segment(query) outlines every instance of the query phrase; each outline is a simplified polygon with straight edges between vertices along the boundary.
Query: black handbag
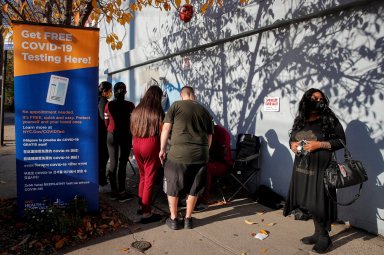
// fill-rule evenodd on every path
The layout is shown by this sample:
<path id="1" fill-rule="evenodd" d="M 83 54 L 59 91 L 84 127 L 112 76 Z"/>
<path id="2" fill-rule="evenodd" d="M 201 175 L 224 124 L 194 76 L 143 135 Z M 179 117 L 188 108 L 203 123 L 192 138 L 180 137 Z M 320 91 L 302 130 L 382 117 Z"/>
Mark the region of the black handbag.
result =
<path id="1" fill-rule="evenodd" d="M 340 141 L 344 147 L 344 162 L 341 163 L 337 162 L 335 153 L 332 154 L 332 158 L 330 163 L 324 173 L 324 181 L 325 189 L 329 198 L 336 203 L 344 206 L 349 205 L 356 201 L 360 196 L 360 192 L 362 188 L 364 182 L 368 180 L 368 177 L 365 169 L 361 162 L 357 160 L 353 160 L 350 153 L 345 144 L 341 139 Z M 360 184 L 359 191 L 351 201 L 347 203 L 341 203 L 337 202 L 335 198 L 330 194 L 329 189 L 338 189 L 356 185 Z"/>

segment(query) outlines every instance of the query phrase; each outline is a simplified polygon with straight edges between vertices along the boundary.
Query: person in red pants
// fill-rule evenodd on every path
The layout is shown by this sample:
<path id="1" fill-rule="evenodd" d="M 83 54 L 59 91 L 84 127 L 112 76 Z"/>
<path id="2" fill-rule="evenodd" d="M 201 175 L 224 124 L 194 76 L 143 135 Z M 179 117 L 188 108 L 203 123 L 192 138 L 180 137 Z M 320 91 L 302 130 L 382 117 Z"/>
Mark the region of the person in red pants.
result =
<path id="1" fill-rule="evenodd" d="M 153 213 L 151 207 L 153 189 L 155 184 L 157 173 L 161 165 L 159 157 L 160 147 L 160 137 L 162 121 L 165 115 L 161 105 L 161 101 L 163 93 L 159 86 L 154 85 L 154 86 L 149 87 L 140 103 L 133 111 L 131 115 L 131 122 L 130 127 L 133 138 L 133 152 L 139 169 L 140 177 L 138 192 L 139 200 L 139 204 L 141 204 L 142 217 L 140 223 L 145 224 L 161 220 L 161 215 Z"/>
<path id="2" fill-rule="evenodd" d="M 229 132 L 223 127 L 219 125 L 214 125 L 214 133 L 212 139 L 212 144 L 209 151 L 210 153 L 210 158 L 208 164 L 208 169 L 207 184 L 203 195 L 200 203 L 196 206 L 195 211 L 201 211 L 207 208 L 212 182 L 212 177 L 219 177 L 225 175 L 228 170 L 230 169 L 233 164 L 231 153 L 231 146 L 230 144 L 231 140 Z"/>

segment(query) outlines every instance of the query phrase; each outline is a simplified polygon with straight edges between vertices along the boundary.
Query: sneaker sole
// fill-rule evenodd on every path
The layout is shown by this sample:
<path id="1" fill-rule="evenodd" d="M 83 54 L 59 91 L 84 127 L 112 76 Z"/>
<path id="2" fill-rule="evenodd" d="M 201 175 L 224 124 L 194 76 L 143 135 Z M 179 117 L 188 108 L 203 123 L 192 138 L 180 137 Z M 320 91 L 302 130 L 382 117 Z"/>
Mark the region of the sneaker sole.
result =
<path id="1" fill-rule="evenodd" d="M 171 226 L 167 225 L 171 230 L 179 230 L 179 228 L 177 227 L 175 228 Z"/>
<path id="2" fill-rule="evenodd" d="M 317 254 L 324 254 L 330 252 L 330 251 L 332 248 L 332 244 L 330 244 L 327 248 L 326 250 L 322 251 L 317 251 L 314 249 L 312 249 L 313 252 Z"/>
<path id="3" fill-rule="evenodd" d="M 169 223 L 166 221 L 166 225 L 172 230 L 179 230 L 180 228 L 181 227 L 177 224 L 175 227 L 173 224 Z"/>

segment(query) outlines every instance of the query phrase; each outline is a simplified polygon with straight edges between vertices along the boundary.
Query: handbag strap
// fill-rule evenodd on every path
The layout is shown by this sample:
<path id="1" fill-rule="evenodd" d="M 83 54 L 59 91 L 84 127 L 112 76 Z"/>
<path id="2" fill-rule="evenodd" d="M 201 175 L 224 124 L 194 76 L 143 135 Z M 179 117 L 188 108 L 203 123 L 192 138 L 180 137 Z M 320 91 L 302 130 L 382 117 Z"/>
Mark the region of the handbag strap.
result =
<path id="1" fill-rule="evenodd" d="M 353 158 L 352 157 L 351 154 L 346 145 L 342 139 L 339 139 L 340 143 L 343 145 L 344 149 L 344 158 L 349 160 Z"/>
<path id="2" fill-rule="evenodd" d="M 327 182 L 324 182 L 325 188 L 327 195 L 332 201 L 338 205 L 345 206 L 351 205 L 353 203 L 360 197 L 360 193 L 363 185 L 363 183 L 360 184 L 359 190 L 357 194 L 355 196 L 351 201 L 347 203 L 343 203 L 337 202 L 337 200 L 330 194 L 328 186 L 326 183 Z"/>

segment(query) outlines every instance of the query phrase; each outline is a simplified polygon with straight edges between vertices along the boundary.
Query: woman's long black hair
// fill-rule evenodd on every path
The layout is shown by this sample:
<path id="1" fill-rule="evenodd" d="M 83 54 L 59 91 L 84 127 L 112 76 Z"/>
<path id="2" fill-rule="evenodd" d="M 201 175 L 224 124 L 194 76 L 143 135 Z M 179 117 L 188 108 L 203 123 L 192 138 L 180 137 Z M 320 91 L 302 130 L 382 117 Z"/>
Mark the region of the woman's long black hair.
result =
<path id="1" fill-rule="evenodd" d="M 310 109 L 311 97 L 314 93 L 318 92 L 323 96 L 325 106 L 323 110 L 319 113 L 321 121 L 322 132 L 329 138 L 333 136 L 336 124 L 337 124 L 338 120 L 335 114 L 329 107 L 329 100 L 321 90 L 312 88 L 305 92 L 302 98 L 299 103 L 299 109 L 294 121 L 290 135 L 296 131 L 301 130 L 305 126 L 309 119 Z"/>
<path id="2" fill-rule="evenodd" d="M 115 100 L 120 101 L 124 101 L 126 92 L 127 92 L 126 87 L 126 85 L 122 82 L 117 82 L 114 86 L 114 94 Z"/>
<path id="3" fill-rule="evenodd" d="M 101 97 L 103 92 L 106 92 L 110 90 L 111 88 L 112 90 L 112 85 L 111 83 L 107 81 L 105 81 L 101 82 L 98 86 L 98 96 Z"/>

